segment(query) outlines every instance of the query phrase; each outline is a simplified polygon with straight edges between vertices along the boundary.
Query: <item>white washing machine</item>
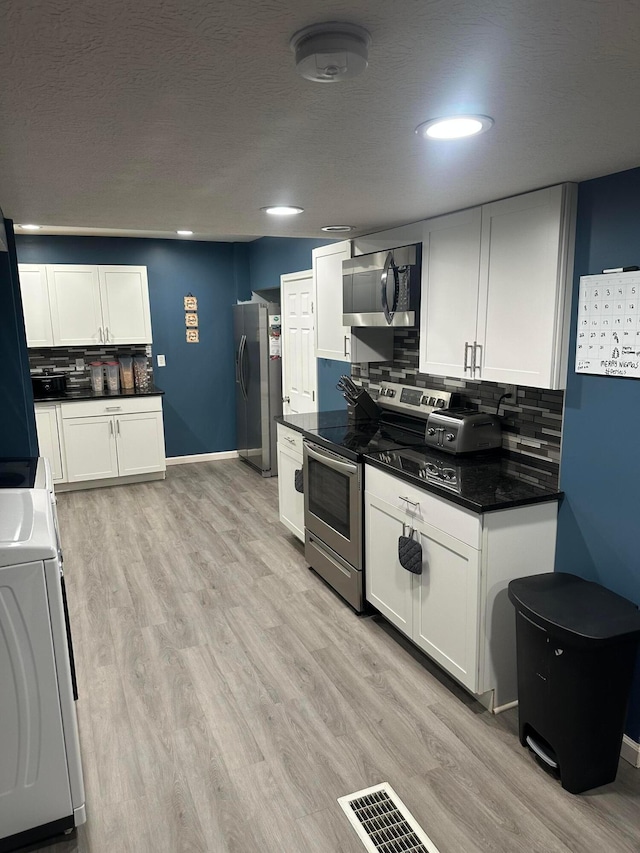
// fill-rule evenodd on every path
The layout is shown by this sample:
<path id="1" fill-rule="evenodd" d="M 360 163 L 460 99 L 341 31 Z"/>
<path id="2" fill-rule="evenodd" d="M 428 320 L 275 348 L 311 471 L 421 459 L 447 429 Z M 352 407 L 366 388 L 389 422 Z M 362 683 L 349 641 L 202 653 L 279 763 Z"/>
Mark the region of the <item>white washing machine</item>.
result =
<path id="1" fill-rule="evenodd" d="M 86 821 L 85 799 L 74 697 L 76 693 L 71 636 L 69 627 L 51 473 L 45 459 L 0 460 L 0 851 L 4 853 L 67 832 Z"/>

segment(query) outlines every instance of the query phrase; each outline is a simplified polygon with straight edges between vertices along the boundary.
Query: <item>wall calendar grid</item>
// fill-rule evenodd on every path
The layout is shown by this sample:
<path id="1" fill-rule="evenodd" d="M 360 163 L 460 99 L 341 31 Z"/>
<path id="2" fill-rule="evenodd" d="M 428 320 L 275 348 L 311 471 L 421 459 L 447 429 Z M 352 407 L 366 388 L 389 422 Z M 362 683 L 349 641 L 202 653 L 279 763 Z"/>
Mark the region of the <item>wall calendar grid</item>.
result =
<path id="1" fill-rule="evenodd" d="M 640 313 L 639 309 L 640 285 L 640 272 L 618 273 L 584 276 L 580 280 L 577 328 L 575 372 L 633 378 L 640 378 Z"/>

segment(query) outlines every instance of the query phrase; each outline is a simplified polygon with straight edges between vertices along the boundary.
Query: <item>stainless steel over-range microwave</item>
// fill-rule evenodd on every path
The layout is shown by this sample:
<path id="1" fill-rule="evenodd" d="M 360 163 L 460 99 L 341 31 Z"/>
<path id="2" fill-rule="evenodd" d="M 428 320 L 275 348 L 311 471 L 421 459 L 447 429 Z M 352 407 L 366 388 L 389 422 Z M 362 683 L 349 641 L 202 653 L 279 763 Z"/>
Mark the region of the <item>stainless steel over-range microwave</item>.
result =
<path id="1" fill-rule="evenodd" d="M 415 244 L 377 253 L 365 254 L 343 261 L 343 325 L 354 327 L 411 327 L 417 325 L 419 316 L 421 244 Z"/>

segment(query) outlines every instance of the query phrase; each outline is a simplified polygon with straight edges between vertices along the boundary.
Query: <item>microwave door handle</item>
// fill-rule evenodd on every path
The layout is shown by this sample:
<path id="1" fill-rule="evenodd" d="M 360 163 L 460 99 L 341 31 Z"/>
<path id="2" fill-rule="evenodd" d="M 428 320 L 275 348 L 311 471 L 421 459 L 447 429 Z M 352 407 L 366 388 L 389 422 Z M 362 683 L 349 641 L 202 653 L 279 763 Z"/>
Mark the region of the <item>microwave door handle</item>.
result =
<path id="1" fill-rule="evenodd" d="M 343 461 L 334 454 L 322 450 L 315 445 L 305 443 L 305 449 L 308 456 L 313 459 L 340 473 L 350 474 L 354 475 L 358 473 L 358 468 L 357 464 Z"/>
<path id="2" fill-rule="evenodd" d="M 388 252 L 381 277 L 381 301 L 383 313 L 388 324 L 391 325 L 397 305 L 399 296 L 399 285 L 398 268 L 395 266 L 392 252 Z M 394 279 L 394 298 L 392 308 L 389 308 L 387 296 L 387 282 L 390 269 L 392 271 Z"/>

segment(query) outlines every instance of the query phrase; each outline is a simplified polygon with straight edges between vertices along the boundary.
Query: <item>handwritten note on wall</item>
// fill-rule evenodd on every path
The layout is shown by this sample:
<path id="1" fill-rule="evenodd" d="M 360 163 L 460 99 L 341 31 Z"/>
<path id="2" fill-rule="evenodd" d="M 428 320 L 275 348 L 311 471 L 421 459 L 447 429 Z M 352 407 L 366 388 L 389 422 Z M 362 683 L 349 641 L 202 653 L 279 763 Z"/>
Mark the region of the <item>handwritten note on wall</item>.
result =
<path id="1" fill-rule="evenodd" d="M 639 310 L 640 272 L 628 272 L 612 274 L 585 276 L 581 277 L 578 309 L 575 369 L 577 373 L 585 373 L 619 377 L 640 378 L 640 314 Z"/>

